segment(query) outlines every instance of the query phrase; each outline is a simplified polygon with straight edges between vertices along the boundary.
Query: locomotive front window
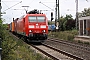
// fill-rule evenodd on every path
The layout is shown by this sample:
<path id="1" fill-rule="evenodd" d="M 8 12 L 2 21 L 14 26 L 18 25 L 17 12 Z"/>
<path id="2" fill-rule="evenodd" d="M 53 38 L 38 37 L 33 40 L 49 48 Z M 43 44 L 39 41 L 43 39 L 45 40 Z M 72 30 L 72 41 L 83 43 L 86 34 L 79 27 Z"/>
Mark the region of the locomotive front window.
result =
<path id="1" fill-rule="evenodd" d="M 41 16 L 38 16 L 37 18 L 38 22 L 45 22 L 45 17 Z"/>
<path id="2" fill-rule="evenodd" d="M 37 22 L 36 19 L 36 17 L 34 16 L 29 16 L 29 22 Z"/>

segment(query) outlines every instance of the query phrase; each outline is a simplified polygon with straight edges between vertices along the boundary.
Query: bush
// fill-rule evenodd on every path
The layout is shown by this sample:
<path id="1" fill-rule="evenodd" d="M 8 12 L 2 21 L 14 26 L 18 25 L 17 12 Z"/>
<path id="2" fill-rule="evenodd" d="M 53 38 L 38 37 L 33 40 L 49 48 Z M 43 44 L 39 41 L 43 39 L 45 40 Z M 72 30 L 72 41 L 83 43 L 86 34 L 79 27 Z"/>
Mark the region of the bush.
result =
<path id="1" fill-rule="evenodd" d="M 26 60 L 50 60 L 48 58 L 44 57 L 41 55 L 37 53 L 33 50 L 31 49 L 29 45 L 22 41 L 22 40 L 14 38 L 12 36 L 9 32 L 4 30 L 5 34 L 5 35 L 2 42 L 2 50 L 3 48 L 2 53 L 2 60 L 23 60 L 21 59 Z"/>
<path id="2" fill-rule="evenodd" d="M 1 56 L 2 60 L 51 60 L 47 58 L 42 56 L 43 55 L 38 54 L 33 50 L 30 48 L 31 47 L 22 41 L 23 40 L 17 39 L 13 37 L 12 36 L 6 29 L 6 25 L 4 25 L 2 24 L 2 20 L 0 20 L 0 37 L 2 38 L 2 42 L 1 40 L 2 44 L 1 46 L 3 50 L 2 51 L 2 58 Z"/>
<path id="3" fill-rule="evenodd" d="M 64 31 L 56 32 L 52 32 L 48 34 L 50 38 L 51 37 L 53 36 L 51 36 L 53 33 L 54 36 L 52 37 L 59 38 L 65 40 L 70 40 L 70 41 L 74 39 L 74 36 L 78 34 L 77 30 L 73 30 L 69 31 Z"/>

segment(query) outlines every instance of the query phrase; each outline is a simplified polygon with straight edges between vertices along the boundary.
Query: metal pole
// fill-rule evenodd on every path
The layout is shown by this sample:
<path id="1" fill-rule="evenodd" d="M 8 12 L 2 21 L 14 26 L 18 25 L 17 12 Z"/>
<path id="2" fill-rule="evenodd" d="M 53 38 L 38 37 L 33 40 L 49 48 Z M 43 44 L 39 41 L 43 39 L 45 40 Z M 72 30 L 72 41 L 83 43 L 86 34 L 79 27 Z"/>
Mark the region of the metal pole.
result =
<path id="1" fill-rule="evenodd" d="M 56 1 L 56 23 L 57 21 L 57 0 Z"/>
<path id="2" fill-rule="evenodd" d="M 59 17 L 60 19 L 59 10 L 59 0 L 56 0 L 56 18 L 55 22 L 56 26 L 56 30 L 59 30 Z"/>
<path id="3" fill-rule="evenodd" d="M 78 31 L 78 0 L 76 0 L 76 28 Z"/>
<path id="4" fill-rule="evenodd" d="M 60 26 L 60 22 L 59 17 L 60 19 L 60 15 L 59 12 L 60 14 L 59 9 L 59 0 L 58 1 L 58 20 L 59 24 L 58 28 Z"/>
<path id="5" fill-rule="evenodd" d="M 23 7 L 27 7 L 27 9 L 23 8 L 25 9 L 27 15 L 28 7 L 30 6 L 21 6 Z"/>
<path id="6" fill-rule="evenodd" d="M 0 1 L 0 21 L 1 19 L 1 7 L 2 9 L 1 4 L 1 0 Z"/>
<path id="7" fill-rule="evenodd" d="M 55 10 L 56 10 L 55 13 L 56 15 L 55 15 L 55 26 L 56 26 L 56 28 L 57 28 L 57 0 L 56 0 L 56 7 Z M 56 29 L 57 30 L 57 29 Z"/>

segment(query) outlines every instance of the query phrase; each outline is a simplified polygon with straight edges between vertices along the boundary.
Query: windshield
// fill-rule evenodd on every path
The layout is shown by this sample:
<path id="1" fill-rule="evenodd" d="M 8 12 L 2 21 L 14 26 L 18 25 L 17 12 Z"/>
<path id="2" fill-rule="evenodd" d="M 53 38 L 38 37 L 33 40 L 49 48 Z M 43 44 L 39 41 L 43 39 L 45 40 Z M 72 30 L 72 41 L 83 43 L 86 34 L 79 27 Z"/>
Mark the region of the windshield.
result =
<path id="1" fill-rule="evenodd" d="M 36 16 L 38 17 L 34 16 L 29 16 L 29 22 L 45 22 L 45 17 L 41 16 Z"/>
<path id="2" fill-rule="evenodd" d="M 45 22 L 45 17 L 37 17 L 38 22 Z"/>
<path id="3" fill-rule="evenodd" d="M 29 18 L 29 22 L 37 22 L 36 19 L 36 17 L 34 16 L 30 16 Z"/>

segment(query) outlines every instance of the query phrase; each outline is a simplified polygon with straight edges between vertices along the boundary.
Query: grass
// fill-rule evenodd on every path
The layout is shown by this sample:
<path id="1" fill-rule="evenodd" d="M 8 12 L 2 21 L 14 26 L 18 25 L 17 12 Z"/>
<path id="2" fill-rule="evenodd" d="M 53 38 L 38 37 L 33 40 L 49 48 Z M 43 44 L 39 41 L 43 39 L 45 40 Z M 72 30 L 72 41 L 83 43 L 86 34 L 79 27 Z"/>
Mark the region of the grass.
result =
<path id="1" fill-rule="evenodd" d="M 78 40 L 78 44 L 79 43 L 87 45 L 90 45 L 90 42 L 86 42 Z"/>
<path id="2" fill-rule="evenodd" d="M 52 34 L 54 38 L 59 38 L 64 40 L 68 40 L 72 41 L 74 39 L 75 35 L 79 34 L 78 33 L 77 30 L 74 30 L 70 31 L 65 31 L 55 32 L 51 32 L 48 34 L 50 38 L 51 36 L 52 38 Z"/>
<path id="3" fill-rule="evenodd" d="M 84 43 L 82 41 L 78 40 L 78 43 Z"/>
<path id="4" fill-rule="evenodd" d="M 90 43 L 88 42 L 84 42 L 84 44 L 90 45 Z"/>
<path id="5" fill-rule="evenodd" d="M 69 30 L 71 31 L 66 31 L 54 32 L 49 32 L 48 36 L 50 37 L 57 38 L 64 40 L 73 41 L 73 42 L 77 42 L 81 44 L 83 44 L 90 45 L 90 43 L 88 42 L 84 42 L 79 40 L 77 41 L 74 40 L 75 36 L 78 35 L 78 31 L 76 30 Z"/>
<path id="6" fill-rule="evenodd" d="M 2 53 L 2 60 L 51 60 L 47 58 L 42 56 L 41 54 L 37 53 L 33 50 L 31 49 L 29 45 L 22 41 L 22 40 L 14 38 L 7 32 L 9 31 L 4 31 L 4 35 L 6 36 L 3 37 L 2 46 L 2 50 L 3 48 Z"/>

